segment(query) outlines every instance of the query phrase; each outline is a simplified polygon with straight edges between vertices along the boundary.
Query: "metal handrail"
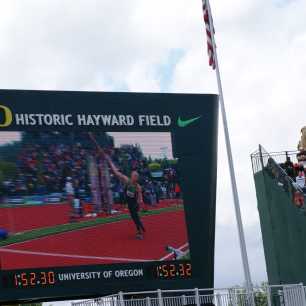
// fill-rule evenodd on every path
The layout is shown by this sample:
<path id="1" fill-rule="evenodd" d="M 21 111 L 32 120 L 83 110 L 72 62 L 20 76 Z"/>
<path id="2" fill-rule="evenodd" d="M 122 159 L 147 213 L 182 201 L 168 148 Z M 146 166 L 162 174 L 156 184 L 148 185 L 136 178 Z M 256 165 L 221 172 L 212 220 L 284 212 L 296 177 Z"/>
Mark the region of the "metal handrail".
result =
<path id="1" fill-rule="evenodd" d="M 164 290 L 138 291 L 132 292 L 120 292 L 115 295 L 103 297 L 96 299 L 82 301 L 72 302 L 72 306 L 182 306 L 192 304 L 196 306 L 206 305 L 230 306 L 228 305 L 235 306 L 241 305 L 250 306 L 251 304 L 250 294 L 242 287 L 236 287 L 232 288 L 212 288 Z M 263 295 L 268 300 L 267 287 L 265 286 L 254 289 L 251 293 L 252 297 L 261 296 Z"/>
<path id="2" fill-rule="evenodd" d="M 260 145 L 261 149 L 260 151 L 262 152 L 262 148 L 265 152 L 265 155 L 272 159 L 273 160 L 275 164 L 277 169 L 282 173 L 291 184 L 291 185 L 295 190 L 300 192 L 303 193 L 302 187 L 301 189 L 296 183 L 287 173 L 272 157 L 271 154 L 266 151 L 262 145 Z"/>
<path id="3" fill-rule="evenodd" d="M 273 159 L 279 163 L 279 159 L 278 161 L 277 159 L 285 157 L 292 157 L 290 158 L 294 161 L 292 162 L 298 162 L 297 157 L 298 153 L 301 151 L 295 150 L 278 151 L 272 152 L 268 152 L 264 149 L 262 145 L 259 145 L 259 149 L 256 150 L 252 153 L 250 155 L 252 164 L 253 172 L 254 174 L 262 170 L 262 168 L 260 164 L 260 159 L 264 158 L 268 156 L 273 158 Z M 285 162 L 285 159 L 283 159 L 283 162 Z M 261 147 L 263 150 L 260 149 Z"/>
<path id="4" fill-rule="evenodd" d="M 271 151 L 268 153 L 267 151 L 266 153 L 272 156 L 276 155 L 281 156 L 287 155 L 291 156 L 299 153 L 301 152 L 297 150 L 287 150 L 285 151 Z M 259 154 L 259 150 L 257 148 L 253 153 L 249 154 L 252 156 L 257 156 L 255 155 Z M 262 146 L 261 144 L 260 146 Z"/>
<path id="5" fill-rule="evenodd" d="M 191 304 L 197 306 L 206 305 L 229 306 L 237 306 L 241 305 L 246 306 L 250 306 L 251 302 L 245 288 L 235 287 L 237 288 L 229 288 L 217 289 L 213 288 L 199 289 L 162 290 L 131 292 L 126 292 L 125 295 L 133 295 L 136 297 L 132 299 L 128 298 L 124 299 L 123 292 L 114 295 L 95 299 L 75 302 L 71 302 L 72 306 L 183 306 Z M 294 306 L 306 306 L 306 287 L 301 283 L 296 284 L 291 284 L 269 285 L 253 289 L 252 294 L 255 299 L 255 305 L 266 305 L 273 306 L 277 305 Z M 199 293 L 201 292 L 213 291 L 211 294 L 203 295 Z M 164 293 L 172 293 L 176 294 L 172 296 L 163 296 Z M 188 293 L 193 293 L 193 295 L 188 295 Z M 153 293 L 155 296 L 151 297 Z M 182 293 L 179 295 L 176 293 Z"/>
<path id="6" fill-rule="evenodd" d="M 251 154 L 251 158 L 253 171 L 254 175 L 256 172 L 261 171 L 267 166 L 264 164 L 264 160 L 268 160 L 270 159 L 273 161 L 276 168 L 279 173 L 281 173 L 284 178 L 285 178 L 295 191 L 297 191 L 301 193 L 303 193 L 303 191 L 301 187 L 297 185 L 295 181 L 293 180 L 273 157 L 278 156 L 288 156 L 287 152 L 292 154 L 292 155 L 297 153 L 300 151 L 290 151 L 274 152 L 270 153 L 261 145 L 259 145 L 259 149 L 253 153 Z"/>

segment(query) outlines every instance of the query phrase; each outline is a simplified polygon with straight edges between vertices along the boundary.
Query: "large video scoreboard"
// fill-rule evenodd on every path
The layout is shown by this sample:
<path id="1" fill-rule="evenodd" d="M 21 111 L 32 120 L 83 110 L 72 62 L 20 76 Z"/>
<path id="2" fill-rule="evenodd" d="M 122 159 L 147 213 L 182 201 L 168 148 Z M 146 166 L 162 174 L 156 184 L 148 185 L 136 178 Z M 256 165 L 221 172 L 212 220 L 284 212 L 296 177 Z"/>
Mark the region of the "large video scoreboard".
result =
<path id="1" fill-rule="evenodd" d="M 115 293 L 119 291 L 202 287 L 213 288 L 217 146 L 218 104 L 216 95 L 80 92 L 0 90 L 0 301 L 40 300 L 68 298 L 94 297 Z"/>

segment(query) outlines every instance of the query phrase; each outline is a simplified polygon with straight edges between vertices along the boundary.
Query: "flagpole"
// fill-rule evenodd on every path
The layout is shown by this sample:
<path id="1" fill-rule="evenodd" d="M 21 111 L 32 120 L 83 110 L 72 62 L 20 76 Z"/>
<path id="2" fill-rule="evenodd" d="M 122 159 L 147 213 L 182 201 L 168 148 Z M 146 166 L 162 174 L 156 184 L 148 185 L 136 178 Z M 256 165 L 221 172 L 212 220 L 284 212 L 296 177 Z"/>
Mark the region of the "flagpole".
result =
<path id="1" fill-rule="evenodd" d="M 206 0 L 207 10 L 208 8 L 209 23 L 211 34 L 213 53 L 215 64 L 215 68 L 217 80 L 219 95 L 219 100 L 221 111 L 224 130 L 226 146 L 231 183 L 233 197 L 238 231 L 242 261 L 243 265 L 244 275 L 246 286 L 248 293 L 251 293 L 253 288 L 250 271 L 248 258 L 245 239 L 241 214 L 238 192 L 234 167 L 231 145 L 229 134 L 226 112 L 225 106 L 221 79 L 217 55 L 216 45 L 215 43 L 213 24 L 209 0 Z"/>

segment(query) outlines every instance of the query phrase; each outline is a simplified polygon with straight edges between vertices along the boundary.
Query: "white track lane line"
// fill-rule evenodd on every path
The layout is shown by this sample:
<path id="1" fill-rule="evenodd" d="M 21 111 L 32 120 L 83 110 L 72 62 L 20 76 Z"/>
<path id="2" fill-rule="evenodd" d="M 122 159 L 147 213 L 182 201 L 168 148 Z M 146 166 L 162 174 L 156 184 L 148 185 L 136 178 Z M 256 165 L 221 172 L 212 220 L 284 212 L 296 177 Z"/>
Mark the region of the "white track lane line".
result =
<path id="1" fill-rule="evenodd" d="M 23 244 L 29 242 L 31 242 L 46 238 L 51 238 L 55 236 L 63 235 L 69 233 L 71 233 L 77 231 L 83 231 L 93 229 L 97 227 L 104 226 L 102 227 L 112 224 L 119 223 L 123 221 L 127 221 L 130 219 L 126 218 L 128 219 L 124 219 L 116 221 L 106 223 L 102 224 L 99 224 L 91 226 L 66 231 L 48 235 L 32 239 L 19 242 L 12 243 L 4 246 L 0 247 L 0 250 L 4 249 L 9 248 L 12 246 Z M 46 228 L 41 228 L 44 229 Z M 37 229 L 39 229 L 38 227 Z"/>
<path id="2" fill-rule="evenodd" d="M 155 259 L 150 260 L 142 259 L 136 259 L 117 257 L 106 257 L 92 256 L 80 255 L 68 254 L 56 253 L 40 252 L 32 251 L 18 250 L 5 248 L 1 248 L 3 249 L 0 249 L 0 252 L 20 254 L 27 255 L 47 256 L 52 257 L 63 257 L 68 258 L 87 259 L 91 259 L 106 260 L 113 261 L 134 262 L 149 262 L 154 260 Z"/>
<path id="3" fill-rule="evenodd" d="M 159 260 L 159 261 L 163 261 L 171 257 L 172 256 L 174 255 L 171 253 L 170 253 L 166 255 L 160 259 Z M 185 244 L 179 247 L 178 249 L 181 251 L 187 247 L 188 247 L 188 245 L 190 244 L 186 243 Z"/>
<path id="4" fill-rule="evenodd" d="M 31 242 L 50 237 L 52 237 L 69 233 L 76 231 L 83 231 L 98 227 L 104 227 L 111 224 L 117 223 L 130 220 L 128 218 L 121 220 L 115 221 L 103 224 L 99 224 L 91 226 L 64 232 L 53 234 L 36 238 L 29 240 L 14 243 L 4 246 L 0 247 L 0 253 L 3 252 L 34 255 L 48 256 L 59 257 L 65 257 L 89 259 L 114 260 L 122 261 L 139 262 L 146 262 L 155 261 L 156 259 L 147 260 L 141 259 L 134 259 L 111 257 L 105 257 L 78 255 L 73 255 L 57 253 L 37 252 L 31 251 L 27 251 L 10 249 L 12 246 L 24 244 L 28 242 Z M 160 259 L 158 260 L 163 261 L 172 256 L 172 254 L 168 254 Z M 188 243 L 186 243 L 178 248 L 181 250 L 188 246 Z"/>
<path id="5" fill-rule="evenodd" d="M 58 233 L 48 235 L 32 239 L 24 241 L 18 242 L 17 242 L 0 247 L 0 250 L 8 248 L 12 247 L 11 246 L 23 244 L 29 242 L 31 242 L 46 238 L 50 237 L 51 238 L 55 236 L 67 234 L 65 233 L 71 233 L 77 231 L 84 231 L 92 229 L 97 227 L 104 226 L 102 227 L 109 225 L 122 222 L 123 221 L 127 221 L 132 220 L 129 218 L 125 218 L 121 220 L 113 221 L 109 222 L 86 227 L 81 228 L 77 229 L 74 229 Z M 153 216 L 155 215 L 150 215 L 146 216 L 142 216 L 144 217 L 148 217 Z M 165 213 L 170 213 L 168 212 L 167 212 Z"/>

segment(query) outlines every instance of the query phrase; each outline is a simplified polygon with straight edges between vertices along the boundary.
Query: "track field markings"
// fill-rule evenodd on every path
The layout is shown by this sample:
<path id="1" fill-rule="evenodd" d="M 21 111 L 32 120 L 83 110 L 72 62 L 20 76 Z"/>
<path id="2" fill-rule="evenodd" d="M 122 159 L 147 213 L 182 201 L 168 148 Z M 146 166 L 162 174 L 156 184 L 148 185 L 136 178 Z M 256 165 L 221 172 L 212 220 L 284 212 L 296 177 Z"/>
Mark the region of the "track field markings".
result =
<path id="1" fill-rule="evenodd" d="M 42 252 L 32 251 L 20 250 L 5 248 L 0 249 L 0 253 L 2 252 L 19 254 L 26 255 L 44 256 L 55 257 L 73 258 L 82 259 L 106 260 L 113 261 L 134 262 L 147 262 L 152 261 L 155 259 L 150 260 L 144 259 L 140 259 L 116 257 L 93 256 L 82 255 L 68 254 L 56 253 Z"/>

